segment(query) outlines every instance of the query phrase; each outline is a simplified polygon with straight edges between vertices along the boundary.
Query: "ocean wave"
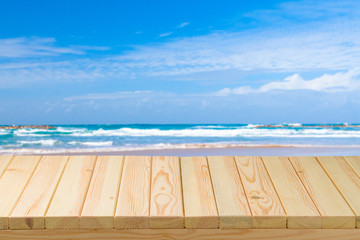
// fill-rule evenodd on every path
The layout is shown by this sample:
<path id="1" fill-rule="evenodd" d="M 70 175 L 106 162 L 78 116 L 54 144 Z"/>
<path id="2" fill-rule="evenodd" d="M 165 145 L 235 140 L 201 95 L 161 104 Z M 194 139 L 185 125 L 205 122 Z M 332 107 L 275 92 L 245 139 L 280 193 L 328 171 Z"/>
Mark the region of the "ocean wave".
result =
<path id="1" fill-rule="evenodd" d="M 284 124 L 282 125 L 287 126 L 299 128 L 303 126 L 301 123 L 290 123 L 288 124 Z"/>
<path id="2" fill-rule="evenodd" d="M 247 123 L 246 128 L 255 128 L 261 125 L 255 124 L 248 124 Z"/>
<path id="3" fill-rule="evenodd" d="M 79 151 L 89 151 L 94 148 L 100 151 L 128 151 L 149 149 L 186 148 L 230 147 L 233 146 L 251 145 L 262 146 L 263 144 L 276 145 L 286 144 L 290 145 L 297 144 L 318 144 L 322 145 L 331 144 L 339 146 L 360 144 L 360 127 L 352 127 L 351 123 L 348 127 L 329 127 L 336 125 L 327 125 L 328 127 L 321 127 L 324 125 L 305 125 L 299 128 L 300 123 L 285 123 L 276 126 L 284 126 L 275 128 L 262 125 L 248 124 L 238 124 L 184 125 L 113 125 L 109 126 L 101 125 L 58 126 L 54 129 L 18 129 L 12 130 L 4 129 L 0 129 L 0 146 L 2 150 L 17 149 L 30 149 L 62 151 L 71 151 L 74 149 L 79 149 Z M 5 133 L 10 135 L 3 136 Z"/>
<path id="4" fill-rule="evenodd" d="M 360 138 L 360 131 L 357 129 L 346 129 L 326 128 L 316 127 L 318 126 L 302 128 L 303 125 L 299 123 L 288 123 L 290 124 L 271 125 L 271 128 L 261 127 L 262 125 L 251 124 L 243 125 L 196 125 L 181 129 L 162 129 L 162 127 L 152 128 L 146 128 L 122 127 L 113 129 L 109 129 L 89 127 L 56 127 L 56 129 L 19 129 L 13 132 L 16 137 L 39 137 L 50 136 L 89 137 L 218 137 L 222 138 L 245 137 L 263 137 L 306 138 L 322 138 L 326 137 L 345 138 Z M 8 133 L 5 131 L 0 131 L 0 135 Z M 273 127 L 275 126 L 279 126 L 279 128 Z"/>
<path id="5" fill-rule="evenodd" d="M 18 142 L 21 146 L 28 145 L 37 145 L 48 146 L 52 146 L 59 142 L 59 141 L 51 139 L 47 139 L 49 140 L 43 140 L 27 141 L 18 141 Z"/>
<path id="6" fill-rule="evenodd" d="M 112 141 L 96 142 L 85 142 L 74 141 L 67 143 L 73 145 L 78 145 L 93 146 L 112 146 L 113 144 L 113 142 Z"/>
<path id="7" fill-rule="evenodd" d="M 101 128 L 90 132 L 80 132 L 72 133 L 71 136 L 82 137 L 108 137 L 112 136 L 133 137 L 220 137 L 224 138 L 239 137 L 273 137 L 296 138 L 322 138 L 326 137 L 345 138 L 360 138 L 360 131 L 325 129 L 274 129 L 239 128 L 233 129 L 188 129 L 172 130 L 150 129 L 122 128 L 118 129 L 106 130 Z"/>
<path id="8" fill-rule="evenodd" d="M 42 134 L 33 134 L 29 133 L 31 134 L 16 134 L 16 136 L 23 137 L 43 137 L 48 136 L 50 135 Z"/>
<path id="9" fill-rule="evenodd" d="M 56 130 L 56 132 L 61 133 L 73 133 L 82 132 L 86 132 L 89 130 L 86 128 L 79 128 L 63 127 L 57 127 Z"/>
<path id="10" fill-rule="evenodd" d="M 46 136 L 48 135 L 43 133 L 51 132 L 49 131 L 51 130 L 37 129 L 29 129 L 25 128 L 23 129 L 18 129 L 13 132 L 14 135 L 16 136 L 25 137 L 23 136 L 32 137 L 39 137 Z"/>
<path id="11" fill-rule="evenodd" d="M 0 129 L 0 135 L 6 135 L 10 134 L 10 131 L 4 129 Z"/>
<path id="12" fill-rule="evenodd" d="M 54 129 L 29 129 L 31 128 L 18 129 L 14 131 L 14 135 L 16 136 L 23 137 L 41 137 L 46 136 L 65 135 L 80 133 L 83 134 L 89 131 L 85 128 L 69 128 L 61 127 L 57 127 Z"/>

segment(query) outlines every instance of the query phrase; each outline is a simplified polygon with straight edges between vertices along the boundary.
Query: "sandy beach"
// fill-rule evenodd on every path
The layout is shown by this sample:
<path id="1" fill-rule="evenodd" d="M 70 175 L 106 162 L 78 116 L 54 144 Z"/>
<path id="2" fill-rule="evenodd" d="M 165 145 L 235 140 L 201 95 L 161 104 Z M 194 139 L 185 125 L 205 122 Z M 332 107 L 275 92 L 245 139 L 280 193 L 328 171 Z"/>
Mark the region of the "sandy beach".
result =
<path id="1" fill-rule="evenodd" d="M 113 150 L 103 151 L 99 149 L 97 150 L 86 151 L 68 150 L 64 152 L 52 152 L 46 153 L 32 152 L 14 152 L 15 155 L 111 155 L 144 156 L 225 156 L 229 155 L 236 156 L 234 155 L 243 156 L 353 156 L 360 155 L 360 147 L 344 146 L 339 147 L 335 146 L 329 146 L 323 147 L 319 146 L 313 147 L 238 147 L 216 148 L 203 148 L 163 149 L 141 150 L 135 150 L 119 151 Z"/>

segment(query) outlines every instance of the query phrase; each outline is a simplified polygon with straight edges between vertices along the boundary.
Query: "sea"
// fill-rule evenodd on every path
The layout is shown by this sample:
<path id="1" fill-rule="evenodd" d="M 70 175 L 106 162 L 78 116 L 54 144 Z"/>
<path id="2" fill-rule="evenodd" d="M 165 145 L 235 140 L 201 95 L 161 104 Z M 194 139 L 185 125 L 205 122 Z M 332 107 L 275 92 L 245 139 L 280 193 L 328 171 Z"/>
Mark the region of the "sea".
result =
<path id="1" fill-rule="evenodd" d="M 16 129 L 0 129 L 0 154 L 17 153 L 35 153 L 88 152 L 130 151 L 172 149 L 252 147 L 349 147 L 360 148 L 360 124 L 313 124 L 285 123 L 283 124 L 163 124 L 159 125 L 149 124 L 94 125 L 53 125 L 53 129 L 28 128 Z"/>

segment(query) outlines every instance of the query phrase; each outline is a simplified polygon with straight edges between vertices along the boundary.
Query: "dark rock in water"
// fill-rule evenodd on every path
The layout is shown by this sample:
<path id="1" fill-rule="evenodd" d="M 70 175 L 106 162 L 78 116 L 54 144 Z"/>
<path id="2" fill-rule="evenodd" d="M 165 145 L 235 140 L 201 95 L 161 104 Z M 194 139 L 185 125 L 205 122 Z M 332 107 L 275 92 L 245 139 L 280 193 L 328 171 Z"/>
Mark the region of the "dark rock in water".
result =
<path id="1" fill-rule="evenodd" d="M 12 125 L 10 126 L 0 126 L 0 129 L 22 129 L 26 128 L 37 129 L 56 129 L 56 127 L 45 125 Z"/>

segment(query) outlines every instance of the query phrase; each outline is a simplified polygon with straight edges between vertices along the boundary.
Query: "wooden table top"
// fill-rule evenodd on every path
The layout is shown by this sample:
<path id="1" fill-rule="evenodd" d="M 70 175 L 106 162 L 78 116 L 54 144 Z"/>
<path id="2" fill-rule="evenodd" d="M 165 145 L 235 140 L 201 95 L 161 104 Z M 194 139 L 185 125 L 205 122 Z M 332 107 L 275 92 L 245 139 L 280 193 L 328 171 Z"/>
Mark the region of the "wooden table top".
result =
<path id="1" fill-rule="evenodd" d="M 355 229 L 360 223 L 360 157 L 266 157 L 226 156 L 193 157 L 153 156 L 0 156 L 0 229 L 23 230 L 110 229 L 244 229 Z"/>

